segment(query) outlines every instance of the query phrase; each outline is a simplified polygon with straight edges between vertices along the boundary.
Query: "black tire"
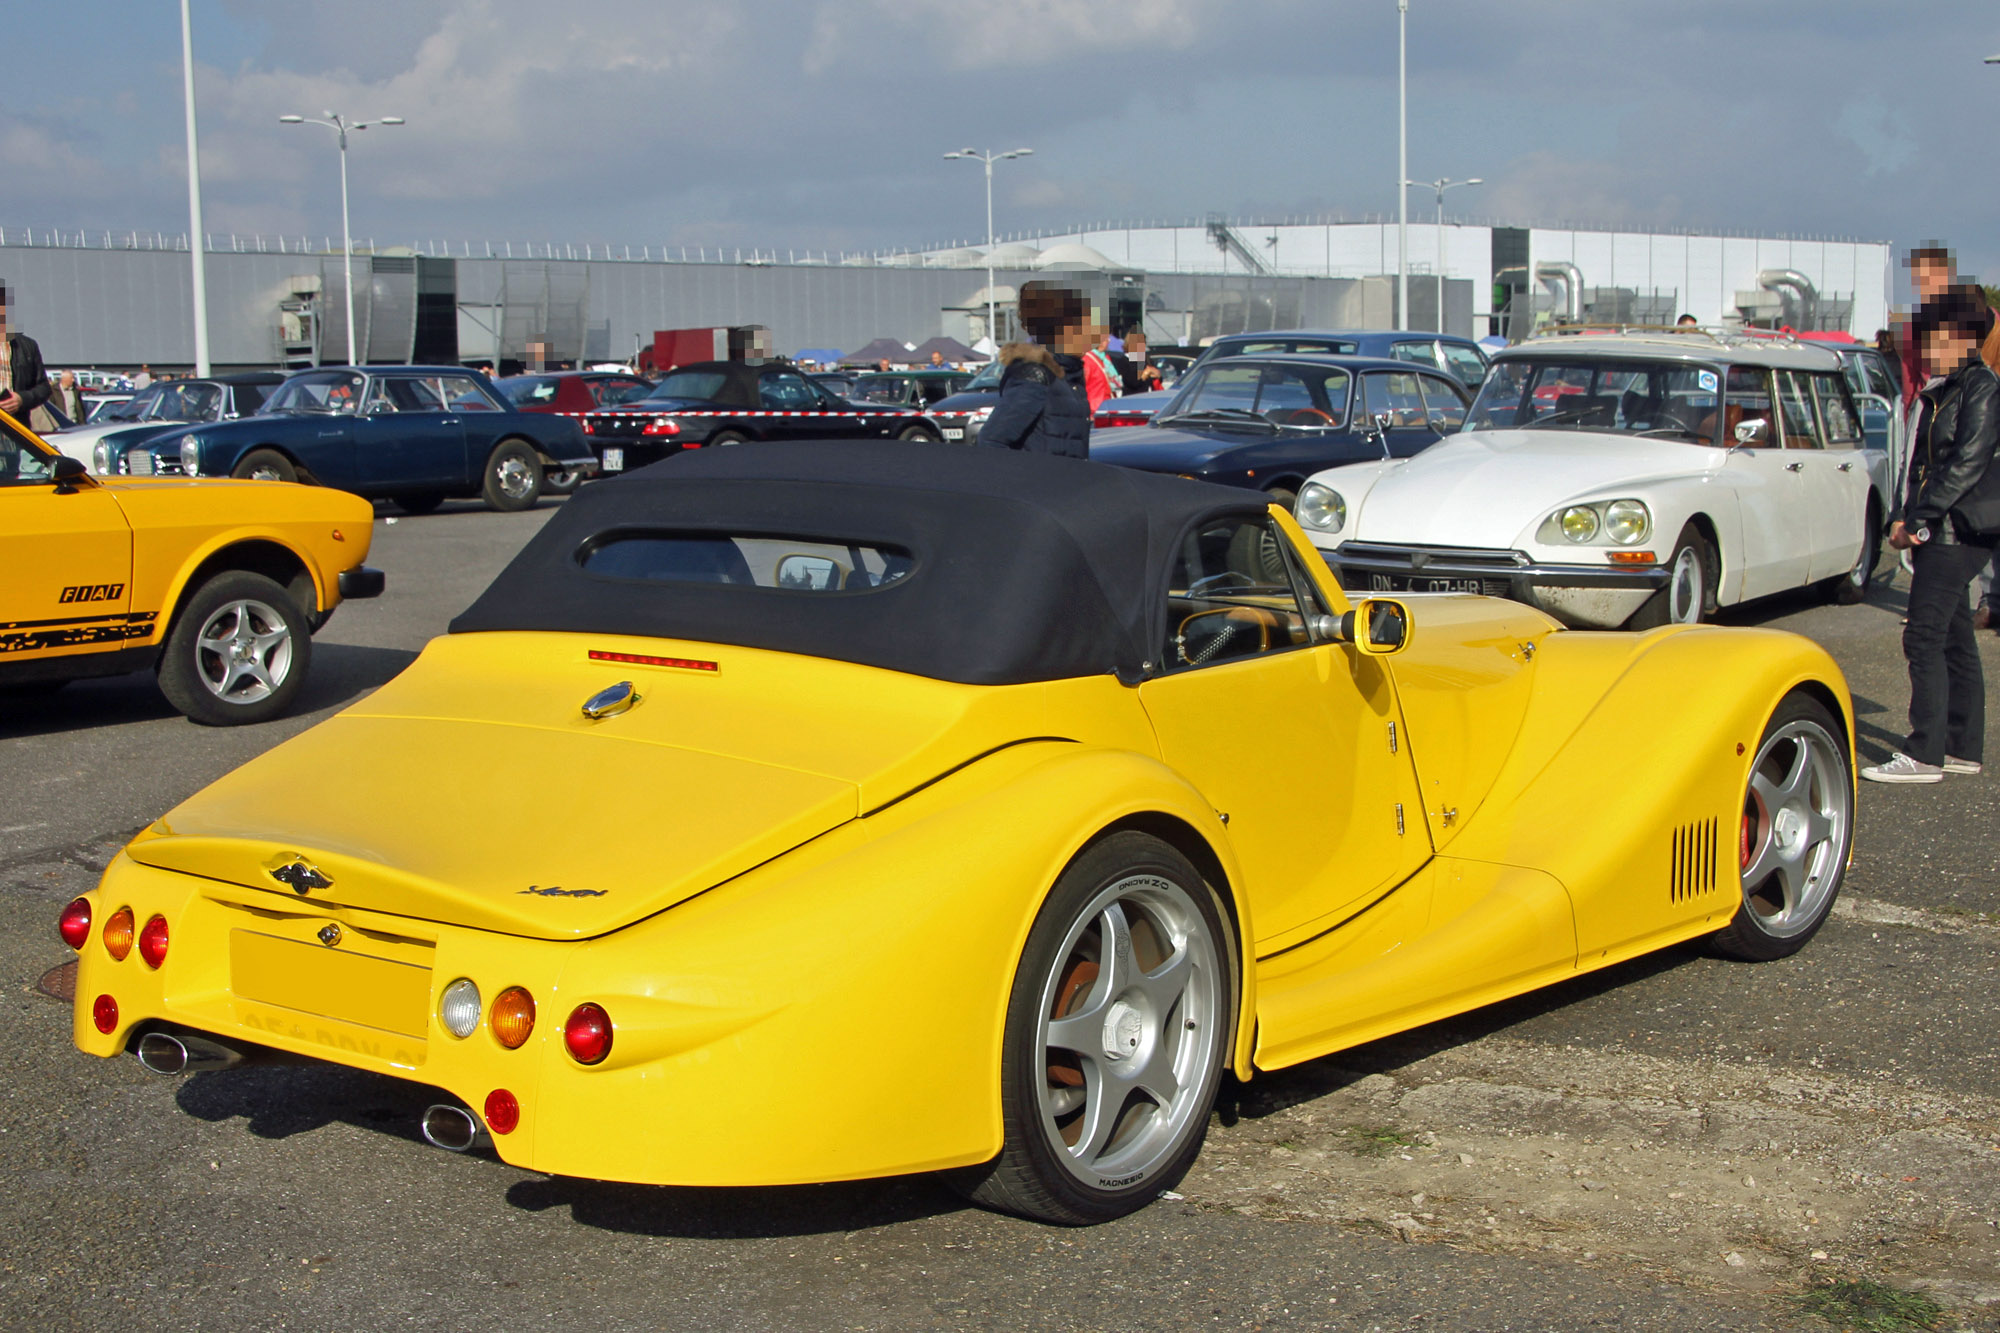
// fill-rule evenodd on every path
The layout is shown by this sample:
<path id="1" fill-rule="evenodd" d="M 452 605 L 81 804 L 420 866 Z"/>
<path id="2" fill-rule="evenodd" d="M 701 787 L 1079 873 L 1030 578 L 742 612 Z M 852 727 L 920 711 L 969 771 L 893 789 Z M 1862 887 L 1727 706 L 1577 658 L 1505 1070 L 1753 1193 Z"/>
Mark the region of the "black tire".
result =
<path id="1" fill-rule="evenodd" d="M 423 493 L 395 497 L 394 503 L 407 514 L 419 516 L 435 512 L 441 505 L 445 497 L 437 493 Z"/>
<path id="2" fill-rule="evenodd" d="M 244 456 L 232 471 L 231 476 L 238 479 L 257 479 L 296 482 L 300 479 L 296 466 L 282 454 L 273 449 L 255 449 Z"/>
<path id="3" fill-rule="evenodd" d="M 1761 735 L 1744 795 L 1737 839 L 1741 902 L 1730 924 L 1710 937 L 1713 948 L 1726 956 L 1753 961 L 1770 961 L 1798 952 L 1824 924 L 1838 895 L 1851 848 L 1854 824 L 1854 783 L 1845 730 L 1822 703 L 1801 691 L 1784 698 Z M 1794 840 L 1802 848 L 1795 858 L 1789 851 Z"/>
<path id="4" fill-rule="evenodd" d="M 746 436 L 734 431 L 723 431 L 711 436 L 701 447 L 719 447 L 739 445 L 748 442 Z"/>
<path id="5" fill-rule="evenodd" d="M 941 443 L 941 437 L 929 427 L 922 425 L 912 425 L 902 430 L 896 438 L 902 441 L 930 443 Z"/>
<path id="6" fill-rule="evenodd" d="M 994 1161 L 947 1178 L 978 1204 L 1041 1221 L 1071 1225 L 1101 1223 L 1137 1211 L 1177 1183 L 1197 1157 L 1234 1038 L 1239 987 L 1233 931 L 1214 893 L 1184 856 L 1151 835 L 1122 830 L 1085 849 L 1056 882 L 1029 935 L 1010 995 L 1000 1077 L 1004 1146 Z M 1111 929 L 1113 907 L 1124 930 L 1107 973 L 1090 960 Z M 1058 1039 L 1065 1018 L 1078 1022 L 1079 1046 Z M 1149 1089 L 1172 1084 L 1165 1103 Z M 1103 1045 L 1127 1041 L 1134 1055 Z"/>
<path id="7" fill-rule="evenodd" d="M 565 496 L 574 492 L 583 480 L 583 474 L 580 470 L 570 469 L 555 469 L 545 472 L 542 487 L 543 494 L 554 496 Z"/>
<path id="8" fill-rule="evenodd" d="M 1265 493 L 1270 502 L 1278 504 L 1288 512 L 1295 514 L 1297 499 L 1297 489 L 1292 485 L 1280 483 L 1266 489 Z"/>
<path id="9" fill-rule="evenodd" d="M 1873 584 L 1875 572 L 1880 563 L 1883 544 L 1883 524 L 1877 504 L 1871 498 L 1866 509 L 1863 547 L 1856 566 L 1845 575 L 1828 581 L 1825 586 L 1830 600 L 1840 605 L 1854 605 L 1864 601 Z"/>
<path id="10" fill-rule="evenodd" d="M 542 457 L 532 446 L 521 440 L 505 440 L 495 448 L 486 462 L 483 475 L 482 497 L 489 508 L 499 512 L 516 512 L 532 508 L 541 496 L 545 466 Z"/>
<path id="11" fill-rule="evenodd" d="M 1691 522 L 1681 532 L 1666 565 L 1670 575 L 1670 584 L 1653 595 L 1627 620 L 1626 627 L 1632 630 L 1648 630 L 1671 624 L 1700 624 L 1714 610 L 1719 568 L 1719 556 L 1700 531 Z M 1691 575 L 1683 566 L 1692 563 Z"/>
<path id="12" fill-rule="evenodd" d="M 266 721 L 287 711 L 303 687 L 310 665 L 312 645 L 310 620 L 284 588 L 264 576 L 243 571 L 225 571 L 207 580 L 182 604 L 157 667 L 159 686 L 170 703 L 190 720 L 209 726 L 234 726 Z M 249 660 L 233 659 L 223 643 L 242 646 Z"/>

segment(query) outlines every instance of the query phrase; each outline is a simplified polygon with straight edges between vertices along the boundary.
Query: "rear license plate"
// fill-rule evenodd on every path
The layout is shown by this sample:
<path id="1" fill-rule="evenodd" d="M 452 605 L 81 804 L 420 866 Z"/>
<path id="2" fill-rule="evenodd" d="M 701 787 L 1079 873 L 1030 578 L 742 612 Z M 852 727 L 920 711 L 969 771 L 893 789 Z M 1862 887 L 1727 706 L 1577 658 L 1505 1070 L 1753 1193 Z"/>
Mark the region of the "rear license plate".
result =
<path id="1" fill-rule="evenodd" d="M 373 957 L 338 948 L 239 929 L 231 935 L 231 990 L 240 998 L 420 1039 L 427 1035 L 431 974 L 428 967 Z"/>
<path id="2" fill-rule="evenodd" d="M 944 440 L 954 441 L 963 440 L 965 433 L 963 428 L 946 427 L 941 430 Z"/>
<path id="3" fill-rule="evenodd" d="M 1478 594 L 1482 593 L 1482 581 L 1476 578 L 1436 578 L 1371 574 L 1369 578 L 1370 590 L 1382 592 L 1459 592 Z"/>
<path id="4" fill-rule="evenodd" d="M 623 449 L 618 447 L 608 447 L 603 450 L 602 461 L 603 471 L 622 471 L 624 467 L 624 456 Z"/>

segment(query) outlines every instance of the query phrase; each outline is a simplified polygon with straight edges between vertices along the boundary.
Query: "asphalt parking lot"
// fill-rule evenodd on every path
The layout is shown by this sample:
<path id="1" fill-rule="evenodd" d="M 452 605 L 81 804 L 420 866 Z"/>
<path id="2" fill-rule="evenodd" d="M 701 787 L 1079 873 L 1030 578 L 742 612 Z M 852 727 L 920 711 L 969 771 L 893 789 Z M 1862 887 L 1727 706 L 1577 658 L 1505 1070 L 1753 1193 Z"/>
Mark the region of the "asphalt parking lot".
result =
<path id="1" fill-rule="evenodd" d="M 1941 1327 L 2000 1328 L 2000 1058 L 1996 1053 L 2000 775 L 1862 792 L 1855 864 L 1837 915 L 1799 958 L 1751 966 L 1681 949 L 1228 1090 L 1202 1159 L 1172 1199 L 1106 1228 L 1061 1231 L 973 1210 L 927 1179 L 754 1192 L 649 1189 L 552 1178 L 424 1146 L 414 1129 L 423 1094 L 388 1080 L 326 1067 L 263 1067 L 166 1080 L 73 1051 L 66 1007 L 35 988 L 67 956 L 54 917 L 136 829 L 215 777 L 351 702 L 404 667 L 553 510 L 506 516 L 455 503 L 429 517 L 377 522 L 372 562 L 389 572 L 389 595 L 343 608 L 319 637 L 305 713 L 264 727 L 207 731 L 173 714 L 145 677 L 84 683 L 34 705 L 0 704 L 0 975 L 13 1042 L 0 1092 L 0 1326 L 214 1328 L 1096 1329 L 1221 1328 L 1677 1329 L 1829 1328 L 1802 1300 L 1832 1279 L 1868 1279 L 1922 1294 L 1946 1310 Z M 1856 608 L 1781 599 L 1730 617 L 1804 632 L 1828 646 L 1850 676 L 1869 760 L 1897 740 L 1907 694 L 1897 640 L 1903 581 Z M 1990 681 L 2000 677 L 2000 636 L 1981 636 Z"/>

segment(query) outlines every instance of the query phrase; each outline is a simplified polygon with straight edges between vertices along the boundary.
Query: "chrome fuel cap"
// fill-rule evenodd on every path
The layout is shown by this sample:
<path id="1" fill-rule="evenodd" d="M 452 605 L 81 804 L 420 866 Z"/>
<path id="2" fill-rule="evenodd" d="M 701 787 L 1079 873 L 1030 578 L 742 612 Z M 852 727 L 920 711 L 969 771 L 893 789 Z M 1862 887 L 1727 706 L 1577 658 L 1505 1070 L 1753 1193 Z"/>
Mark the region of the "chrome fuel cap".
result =
<path id="1" fill-rule="evenodd" d="M 599 720 L 627 712 L 641 700 L 632 681 L 621 681 L 591 696 L 582 706 L 582 713 L 588 719 Z"/>

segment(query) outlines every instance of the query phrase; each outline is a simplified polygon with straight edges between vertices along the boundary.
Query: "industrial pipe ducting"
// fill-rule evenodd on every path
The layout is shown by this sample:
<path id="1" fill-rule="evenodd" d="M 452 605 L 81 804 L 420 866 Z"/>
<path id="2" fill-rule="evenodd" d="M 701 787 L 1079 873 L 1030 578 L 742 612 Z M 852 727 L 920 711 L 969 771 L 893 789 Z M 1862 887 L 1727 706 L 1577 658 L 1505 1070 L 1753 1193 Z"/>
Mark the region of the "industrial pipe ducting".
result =
<path id="1" fill-rule="evenodd" d="M 1759 287 L 1766 290 L 1780 291 L 1782 300 L 1783 289 L 1789 289 L 1795 298 L 1796 316 L 1785 321 L 1794 327 L 1811 331 L 1817 328 L 1817 309 L 1819 297 L 1815 286 L 1804 274 L 1789 269 L 1760 270 L 1757 279 Z M 1794 305 L 1794 301 L 1787 300 L 1788 307 Z M 1787 315 L 1792 316 L 1794 312 L 1788 308 Z"/>
<path id="2" fill-rule="evenodd" d="M 1583 288 L 1581 271 L 1575 264 L 1565 261 L 1542 261 L 1535 264 L 1535 276 L 1540 281 L 1559 280 L 1565 287 L 1563 306 L 1565 321 L 1572 323 L 1581 322 L 1583 315 Z"/>

